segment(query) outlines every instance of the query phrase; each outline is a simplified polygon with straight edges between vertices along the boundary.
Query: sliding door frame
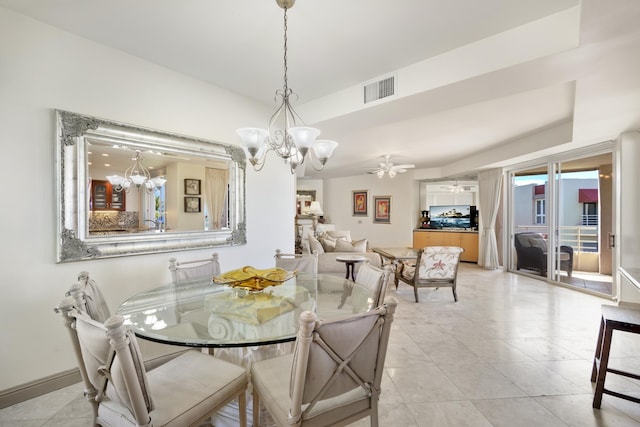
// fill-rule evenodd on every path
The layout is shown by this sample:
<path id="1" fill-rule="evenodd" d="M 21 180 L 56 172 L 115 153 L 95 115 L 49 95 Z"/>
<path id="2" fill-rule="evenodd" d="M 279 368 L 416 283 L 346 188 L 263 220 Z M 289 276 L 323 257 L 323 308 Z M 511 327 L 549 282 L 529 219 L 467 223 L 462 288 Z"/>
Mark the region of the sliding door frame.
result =
<path id="1" fill-rule="evenodd" d="M 558 166 L 565 162 L 603 154 L 611 154 L 613 177 L 618 175 L 618 156 L 619 148 L 615 141 L 608 141 L 591 146 L 538 158 L 533 160 L 512 165 L 504 168 L 504 189 L 505 201 L 503 208 L 504 225 L 502 243 L 502 258 L 504 262 L 504 270 L 519 274 L 515 267 L 514 234 L 514 202 L 513 198 L 514 190 L 514 176 L 520 172 L 535 168 L 546 168 L 547 176 L 546 213 L 546 226 L 548 231 L 549 247 L 557 248 L 559 241 L 558 229 L 559 223 L 559 215 L 558 211 L 560 186 L 557 181 Z M 613 183 L 612 230 L 619 232 L 617 225 L 619 221 L 619 197 L 619 179 L 614 179 Z M 617 299 L 618 290 L 616 274 L 619 256 L 618 248 L 614 247 L 612 251 L 612 298 Z M 564 285 L 555 279 L 554 268 L 548 268 L 546 282 Z M 548 251 L 547 266 L 555 265 L 556 255 L 553 251 Z M 600 229 L 600 233 L 607 232 Z"/>

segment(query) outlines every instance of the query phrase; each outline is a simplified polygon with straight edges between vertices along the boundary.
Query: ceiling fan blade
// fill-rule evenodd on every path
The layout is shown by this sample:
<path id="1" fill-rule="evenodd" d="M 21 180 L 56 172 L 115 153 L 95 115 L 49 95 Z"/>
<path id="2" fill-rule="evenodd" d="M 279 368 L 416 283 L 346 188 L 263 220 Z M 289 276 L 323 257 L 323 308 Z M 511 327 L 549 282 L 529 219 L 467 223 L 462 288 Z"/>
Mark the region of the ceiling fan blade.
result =
<path id="1" fill-rule="evenodd" d="M 393 168 L 400 169 L 410 169 L 415 168 L 415 165 L 411 164 L 402 164 L 398 165 L 394 165 Z"/>

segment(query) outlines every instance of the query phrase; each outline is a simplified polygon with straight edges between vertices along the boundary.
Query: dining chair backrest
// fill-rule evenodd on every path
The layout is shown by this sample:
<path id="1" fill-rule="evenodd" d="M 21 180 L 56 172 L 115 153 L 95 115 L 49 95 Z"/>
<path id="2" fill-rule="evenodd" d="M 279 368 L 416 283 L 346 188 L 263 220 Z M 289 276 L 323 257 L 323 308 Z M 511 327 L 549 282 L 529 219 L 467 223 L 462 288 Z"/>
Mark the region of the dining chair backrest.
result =
<path id="1" fill-rule="evenodd" d="M 102 323 L 94 320 L 75 307 L 75 301 L 68 296 L 55 310 L 62 314 L 71 338 L 85 387 L 85 396 L 92 405 L 94 412 L 94 425 L 111 426 L 167 426 L 200 425 L 211 417 L 214 413 L 234 399 L 238 400 L 239 425 L 246 427 L 246 390 L 248 379 L 245 369 L 194 350 L 185 352 L 152 370 L 147 374 L 135 334 L 126 326 L 124 316 L 114 315 Z"/>
<path id="2" fill-rule="evenodd" d="M 78 275 L 78 281 L 71 287 L 65 296 L 71 296 L 75 300 L 76 306 L 79 310 L 83 311 L 88 314 L 91 318 L 99 322 L 103 322 L 111 316 L 110 311 L 103 295 L 97 285 L 96 281 L 92 279 L 87 271 L 81 271 Z"/>
<path id="3" fill-rule="evenodd" d="M 452 246 L 430 246 L 422 249 L 422 253 L 418 256 L 419 262 L 417 266 L 418 280 L 444 280 L 442 279 L 452 280 L 456 277 L 461 253 L 462 253 L 464 248 Z"/>
<path id="4" fill-rule="evenodd" d="M 308 254 L 288 254 L 282 253 L 280 249 L 276 249 L 276 252 L 274 256 L 275 260 L 275 266 L 288 271 L 293 271 L 304 272 L 316 275 L 318 271 L 318 251 Z"/>
<path id="5" fill-rule="evenodd" d="M 66 298 L 55 310 L 62 313 L 71 336 L 78 363 L 85 387 L 85 395 L 92 404 L 96 421 L 99 417 L 99 406 L 103 403 L 113 408 L 125 407 L 140 424 L 146 424 L 149 419 L 148 413 L 154 409 L 141 353 L 134 334 L 124 327 L 124 319 L 120 316 L 111 317 L 104 323 L 94 320 L 87 314 L 76 308 L 74 299 Z"/>
<path id="6" fill-rule="evenodd" d="M 372 308 L 381 305 L 385 297 L 388 279 L 391 274 L 390 265 L 383 268 L 379 268 L 367 262 L 361 265 L 358 271 L 355 282 L 360 286 L 354 287 L 352 294 L 352 304 L 355 308 L 360 307 L 364 302 L 359 300 L 364 299 L 371 299 L 366 303 Z M 362 290 L 366 290 L 371 297 L 365 296 Z"/>
<path id="7" fill-rule="evenodd" d="M 218 253 L 213 253 L 211 257 L 205 259 L 201 259 L 186 261 L 179 261 L 175 258 L 171 258 L 169 261 L 169 268 L 172 274 L 173 283 L 177 285 L 182 282 L 197 279 L 217 276 L 221 274 Z"/>
<path id="8" fill-rule="evenodd" d="M 299 332 L 294 353 L 290 384 L 291 405 L 289 419 L 293 423 L 300 422 L 303 426 L 306 419 L 313 419 L 312 424 L 332 425 L 338 420 L 351 418 L 361 411 L 360 417 L 370 415 L 376 422 L 371 425 L 377 425 L 377 405 L 391 326 L 397 303 L 396 299 L 390 298 L 382 305 L 368 312 L 332 321 L 320 321 L 313 312 L 305 312 L 301 315 Z M 318 411 L 316 407 L 324 407 L 331 399 L 336 399 L 328 411 Z M 370 401 L 366 406 L 361 404 L 361 398 Z"/>

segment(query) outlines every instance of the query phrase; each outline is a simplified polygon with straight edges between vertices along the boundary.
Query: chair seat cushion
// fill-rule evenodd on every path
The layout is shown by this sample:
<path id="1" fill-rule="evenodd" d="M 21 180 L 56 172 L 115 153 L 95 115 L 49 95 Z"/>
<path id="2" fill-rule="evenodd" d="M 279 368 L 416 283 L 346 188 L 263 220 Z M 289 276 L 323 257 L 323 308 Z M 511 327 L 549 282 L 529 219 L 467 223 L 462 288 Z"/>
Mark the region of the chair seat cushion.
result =
<path id="1" fill-rule="evenodd" d="M 247 386 L 247 374 L 246 369 L 195 350 L 191 350 L 164 364 L 148 372 L 147 375 L 151 392 L 156 408 L 150 414 L 154 426 L 184 426 L 193 424 L 210 414 L 212 408 L 238 395 Z M 125 419 L 122 414 L 129 411 L 123 411 L 115 402 L 103 402 L 99 409 L 99 415 L 108 425 L 135 425 L 132 414 Z"/>
<path id="2" fill-rule="evenodd" d="M 285 425 L 289 424 L 288 418 L 291 401 L 289 394 L 290 377 L 281 375 L 282 372 L 290 371 L 293 363 L 293 353 L 283 356 L 257 362 L 252 366 L 251 379 L 255 389 L 258 390 L 260 400 L 265 402 L 265 405 L 272 409 L 270 413 L 274 420 L 276 425 Z M 368 410 L 368 396 L 361 387 L 332 398 L 319 401 L 307 415 L 307 419 L 315 417 L 332 411 L 331 418 L 338 420 L 355 413 Z M 323 418 L 323 422 L 331 424 L 331 420 Z M 304 404 L 302 410 L 307 409 Z"/>

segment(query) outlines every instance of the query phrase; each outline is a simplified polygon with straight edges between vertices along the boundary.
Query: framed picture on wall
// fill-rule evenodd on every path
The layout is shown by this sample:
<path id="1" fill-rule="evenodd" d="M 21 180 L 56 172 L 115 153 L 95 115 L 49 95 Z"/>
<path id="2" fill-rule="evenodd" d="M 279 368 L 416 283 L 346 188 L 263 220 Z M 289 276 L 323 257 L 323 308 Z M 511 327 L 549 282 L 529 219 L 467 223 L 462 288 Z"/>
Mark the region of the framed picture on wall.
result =
<path id="1" fill-rule="evenodd" d="M 184 197 L 184 211 L 187 212 L 192 212 L 196 213 L 201 212 L 201 199 L 198 197 Z"/>
<path id="2" fill-rule="evenodd" d="M 374 196 L 374 215 L 373 222 L 383 224 L 390 224 L 391 202 L 391 196 Z"/>
<path id="3" fill-rule="evenodd" d="M 352 216 L 368 216 L 368 190 L 359 190 L 353 191 L 352 200 L 353 212 Z"/>
<path id="4" fill-rule="evenodd" d="M 184 194 L 187 195 L 200 195 L 201 193 L 201 180 L 195 179 L 185 179 L 184 182 Z"/>

